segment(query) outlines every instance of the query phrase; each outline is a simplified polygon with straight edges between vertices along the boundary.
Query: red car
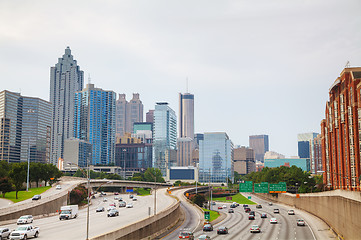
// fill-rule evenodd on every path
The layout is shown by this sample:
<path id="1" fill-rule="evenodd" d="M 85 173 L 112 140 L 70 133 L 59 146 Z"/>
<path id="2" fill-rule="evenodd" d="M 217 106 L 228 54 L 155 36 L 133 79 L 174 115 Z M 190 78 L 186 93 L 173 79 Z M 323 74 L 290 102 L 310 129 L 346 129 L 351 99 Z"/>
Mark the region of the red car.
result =
<path id="1" fill-rule="evenodd" d="M 222 206 L 219 206 L 218 209 L 223 209 Z"/>

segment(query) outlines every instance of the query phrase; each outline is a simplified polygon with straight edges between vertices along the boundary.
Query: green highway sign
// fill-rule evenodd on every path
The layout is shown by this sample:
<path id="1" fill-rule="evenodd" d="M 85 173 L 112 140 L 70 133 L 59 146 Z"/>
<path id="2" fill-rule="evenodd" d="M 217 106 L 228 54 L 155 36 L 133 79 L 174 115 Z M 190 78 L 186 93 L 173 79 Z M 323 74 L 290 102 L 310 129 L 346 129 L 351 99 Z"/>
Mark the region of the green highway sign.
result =
<path id="1" fill-rule="evenodd" d="M 280 182 L 277 184 L 269 184 L 269 193 L 285 193 L 287 189 L 286 184 L 285 182 Z"/>
<path id="2" fill-rule="evenodd" d="M 248 199 L 251 199 L 251 196 L 248 196 Z"/>
<path id="3" fill-rule="evenodd" d="M 255 183 L 254 186 L 254 192 L 257 193 L 267 193 L 269 192 L 268 185 L 269 185 L 268 182 L 264 182 L 260 183 Z"/>
<path id="4" fill-rule="evenodd" d="M 239 192 L 253 192 L 253 182 L 251 181 L 245 181 L 244 183 L 240 183 L 239 188 Z"/>
<path id="5" fill-rule="evenodd" d="M 209 211 L 205 211 L 204 214 L 205 221 L 206 220 L 210 220 L 210 212 Z"/>

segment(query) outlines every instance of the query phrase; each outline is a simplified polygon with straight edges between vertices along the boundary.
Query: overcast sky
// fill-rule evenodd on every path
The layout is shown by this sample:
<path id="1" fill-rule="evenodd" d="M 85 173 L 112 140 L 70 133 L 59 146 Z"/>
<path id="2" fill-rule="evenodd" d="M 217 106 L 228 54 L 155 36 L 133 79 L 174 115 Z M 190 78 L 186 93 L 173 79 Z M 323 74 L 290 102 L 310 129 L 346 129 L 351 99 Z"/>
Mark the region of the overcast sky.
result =
<path id="1" fill-rule="evenodd" d="M 39 97 L 49 101 L 50 69 L 64 53 L 65 47 L 70 46 L 74 57 L 85 74 L 87 83 L 88 73 L 96 87 L 127 94 L 128 101 L 134 92 L 139 93 L 145 110 L 154 109 L 155 102 L 167 100 L 178 115 L 178 92 L 186 93 L 186 78 L 189 78 L 189 91 L 195 95 L 195 132 L 223 131 L 227 133 L 235 145 L 248 146 L 248 135 L 269 134 L 271 150 L 290 156 L 297 155 L 297 133 L 320 132 L 320 122 L 323 118 L 329 88 L 348 62 L 353 66 L 361 66 L 361 0 L 318 0 L 300 1 L 294 0 L 274 1 L 270 0 L 234 1 L 194 1 L 165 1 L 73 0 L 52 1 L 46 0 L 0 0 L 0 72 L 1 90 L 20 92 L 25 96 Z"/>

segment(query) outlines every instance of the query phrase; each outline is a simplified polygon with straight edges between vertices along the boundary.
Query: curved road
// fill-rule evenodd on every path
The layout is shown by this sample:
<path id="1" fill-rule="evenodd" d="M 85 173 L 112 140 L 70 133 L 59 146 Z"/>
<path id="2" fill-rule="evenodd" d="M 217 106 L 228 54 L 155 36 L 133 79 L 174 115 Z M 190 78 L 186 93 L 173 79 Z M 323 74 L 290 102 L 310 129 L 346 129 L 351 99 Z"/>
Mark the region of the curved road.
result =
<path id="1" fill-rule="evenodd" d="M 137 196 L 138 201 L 132 201 L 127 194 L 120 195 L 127 203 L 131 201 L 134 206 L 133 208 L 118 208 L 118 200 L 114 200 L 114 195 L 109 195 L 105 196 L 108 200 L 107 202 L 103 202 L 103 198 L 97 196 L 97 198 L 92 200 L 92 204 L 90 207 L 90 212 L 89 237 L 91 238 L 136 222 L 148 217 L 148 208 L 151 207 L 151 214 L 153 214 L 154 199 L 154 195 L 144 196 Z M 60 221 L 58 215 L 34 220 L 33 225 L 40 227 L 40 233 L 39 238 L 46 239 L 61 240 L 65 239 L 70 240 L 78 240 L 86 238 L 86 217 L 87 209 L 85 208 L 80 210 L 77 218 L 69 220 L 64 220 Z M 161 189 L 157 191 L 157 212 L 165 209 L 172 204 L 176 202 L 176 200 L 166 195 L 166 189 Z M 119 216 L 115 217 L 107 217 L 107 211 L 95 213 L 95 211 L 98 206 L 108 207 L 110 203 L 117 203 L 117 208 L 119 211 Z M 5 225 L 11 229 L 16 228 L 15 220 L 14 224 Z"/>

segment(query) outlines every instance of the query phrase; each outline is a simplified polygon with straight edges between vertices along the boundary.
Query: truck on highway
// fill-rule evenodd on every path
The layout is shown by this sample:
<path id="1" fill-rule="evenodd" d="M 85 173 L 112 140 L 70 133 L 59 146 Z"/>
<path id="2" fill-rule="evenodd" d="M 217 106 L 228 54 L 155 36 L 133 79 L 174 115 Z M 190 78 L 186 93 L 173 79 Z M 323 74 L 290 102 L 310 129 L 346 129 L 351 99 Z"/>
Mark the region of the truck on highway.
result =
<path id="1" fill-rule="evenodd" d="M 31 225 L 22 225 L 24 226 L 19 226 L 17 229 L 12 232 L 11 231 L 10 237 L 9 235 L 10 240 L 24 239 L 25 240 L 32 237 L 38 238 L 40 231 L 39 227 L 34 227 Z"/>
<path id="2" fill-rule="evenodd" d="M 62 206 L 60 210 L 60 214 L 59 218 L 60 220 L 65 219 L 67 219 L 76 218 L 78 214 L 78 205 L 68 205 L 66 206 Z"/>

